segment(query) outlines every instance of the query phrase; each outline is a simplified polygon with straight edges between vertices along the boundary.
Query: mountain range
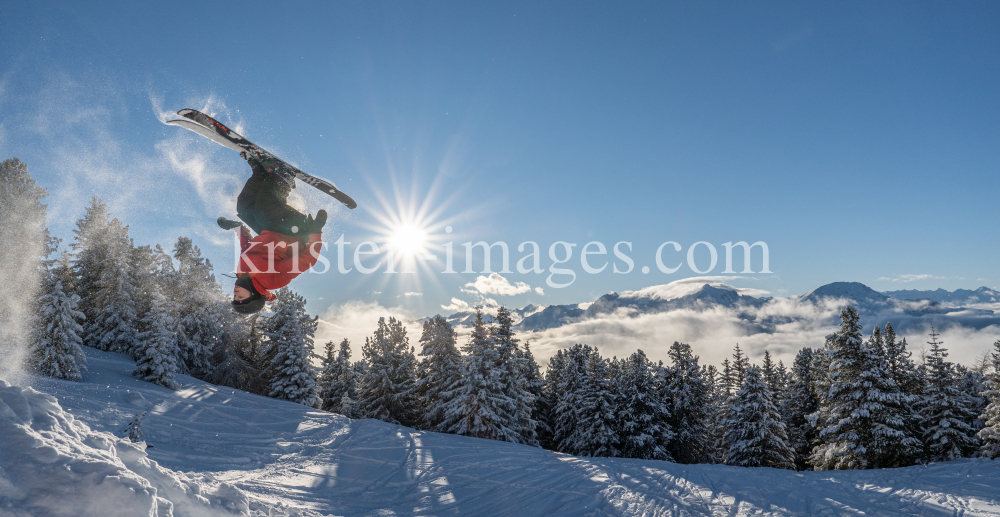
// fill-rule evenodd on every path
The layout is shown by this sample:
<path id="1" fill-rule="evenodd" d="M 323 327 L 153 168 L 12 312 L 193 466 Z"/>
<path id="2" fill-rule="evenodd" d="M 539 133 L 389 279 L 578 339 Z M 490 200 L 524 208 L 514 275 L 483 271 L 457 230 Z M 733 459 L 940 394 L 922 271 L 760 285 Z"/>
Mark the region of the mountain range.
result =
<path id="1" fill-rule="evenodd" d="M 803 295 L 780 299 L 740 294 L 740 289 L 721 283 L 700 284 L 683 281 L 619 293 L 609 293 L 592 302 L 544 306 L 533 305 L 511 310 L 516 329 L 523 332 L 541 331 L 587 320 L 610 317 L 634 318 L 639 316 L 681 310 L 696 311 L 723 308 L 734 311 L 753 332 L 773 332 L 775 326 L 796 320 L 796 315 L 761 309 L 780 300 L 794 304 L 838 309 L 830 312 L 834 324 L 840 308 L 849 304 L 858 308 L 865 326 L 891 321 L 898 330 L 912 326 L 925 327 L 933 324 L 938 327 L 963 326 L 978 328 L 1000 324 L 1000 316 L 991 309 L 971 306 L 979 304 L 1000 303 L 1000 292 L 989 288 L 927 291 L 910 290 L 879 292 L 859 282 L 835 282 L 821 286 Z M 461 327 L 471 326 L 475 316 L 473 312 L 459 312 L 446 317 L 453 325 Z"/>

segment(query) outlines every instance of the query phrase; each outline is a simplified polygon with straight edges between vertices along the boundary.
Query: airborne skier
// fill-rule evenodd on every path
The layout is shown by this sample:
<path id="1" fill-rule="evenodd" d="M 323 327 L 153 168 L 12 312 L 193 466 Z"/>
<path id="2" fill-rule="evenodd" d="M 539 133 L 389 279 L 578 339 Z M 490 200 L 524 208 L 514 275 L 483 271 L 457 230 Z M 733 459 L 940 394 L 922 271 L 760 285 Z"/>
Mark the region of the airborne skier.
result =
<path id="1" fill-rule="evenodd" d="M 192 131 L 238 152 L 251 166 L 253 173 L 238 197 L 237 214 L 244 224 L 219 216 L 218 223 L 224 230 L 237 229 L 242 251 L 237 266 L 237 276 L 232 303 L 234 310 L 242 314 L 254 314 L 276 297 L 270 291 L 288 285 L 293 279 L 316 263 L 322 246 L 321 231 L 327 219 L 327 211 L 319 210 L 315 217 L 304 215 L 287 204 L 288 195 L 298 179 L 341 202 L 351 210 L 357 207 L 356 201 L 328 181 L 308 174 L 281 160 L 206 114 L 190 109 L 182 109 L 177 113 L 185 118 L 166 122 Z M 252 238 L 251 229 L 259 235 Z"/>
<path id="2" fill-rule="evenodd" d="M 240 155 L 249 162 L 253 172 L 237 199 L 237 215 L 244 224 L 220 216 L 217 223 L 224 229 L 236 229 L 240 240 L 241 252 L 237 265 L 232 307 L 240 314 L 250 314 L 260 311 L 267 301 L 275 300 L 271 291 L 288 285 L 293 279 L 316 263 L 322 245 L 321 232 L 327 218 L 326 210 L 319 210 L 315 217 L 304 215 L 287 204 L 287 198 L 294 185 L 294 178 L 282 168 L 278 160 L 260 160 L 244 152 Z M 257 237 L 251 237 L 250 229 L 257 233 Z"/>

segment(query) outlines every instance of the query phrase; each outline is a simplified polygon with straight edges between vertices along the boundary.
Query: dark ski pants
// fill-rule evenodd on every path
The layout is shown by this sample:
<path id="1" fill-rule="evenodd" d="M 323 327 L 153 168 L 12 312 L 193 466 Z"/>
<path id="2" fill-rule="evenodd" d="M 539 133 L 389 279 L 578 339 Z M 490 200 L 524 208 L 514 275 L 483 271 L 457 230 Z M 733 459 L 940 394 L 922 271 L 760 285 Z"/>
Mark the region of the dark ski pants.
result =
<path id="1" fill-rule="evenodd" d="M 306 220 L 305 215 L 287 205 L 287 198 L 292 188 L 276 174 L 266 172 L 263 168 L 256 164 L 251 164 L 253 171 L 251 178 L 247 181 L 238 197 L 237 206 L 237 213 L 240 219 L 258 235 L 265 230 L 269 230 L 285 235 L 295 235 L 303 229 Z"/>

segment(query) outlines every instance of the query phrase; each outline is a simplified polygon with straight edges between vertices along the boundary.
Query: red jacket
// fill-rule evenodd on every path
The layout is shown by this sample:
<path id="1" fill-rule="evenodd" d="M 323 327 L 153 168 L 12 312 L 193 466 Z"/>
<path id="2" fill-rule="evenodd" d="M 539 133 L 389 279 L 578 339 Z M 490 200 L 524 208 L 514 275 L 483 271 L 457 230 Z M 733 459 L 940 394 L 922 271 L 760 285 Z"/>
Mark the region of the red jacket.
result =
<path id="1" fill-rule="evenodd" d="M 237 230 L 240 238 L 241 252 L 237 266 L 237 275 L 248 273 L 256 290 L 264 296 L 267 301 L 272 301 L 277 297 L 270 291 L 284 287 L 300 274 L 306 271 L 316 263 L 322 248 L 321 233 L 311 234 L 307 245 L 303 246 L 301 238 L 284 235 L 267 229 L 251 240 L 249 232 Z M 273 264 L 271 256 L 273 248 Z"/>

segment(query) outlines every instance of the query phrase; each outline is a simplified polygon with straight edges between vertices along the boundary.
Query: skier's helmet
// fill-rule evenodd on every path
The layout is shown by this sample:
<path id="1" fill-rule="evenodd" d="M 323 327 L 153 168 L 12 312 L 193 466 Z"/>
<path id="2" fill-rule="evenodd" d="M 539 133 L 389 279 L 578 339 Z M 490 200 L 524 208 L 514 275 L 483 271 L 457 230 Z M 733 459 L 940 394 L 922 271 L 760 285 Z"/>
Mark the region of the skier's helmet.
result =
<path id="1" fill-rule="evenodd" d="M 238 313 L 247 315 L 256 313 L 263 309 L 266 301 L 263 295 L 258 292 L 250 279 L 249 275 L 241 275 L 236 282 L 236 286 L 248 290 L 251 294 L 248 298 L 241 300 L 234 300 L 231 302 L 234 310 Z"/>

